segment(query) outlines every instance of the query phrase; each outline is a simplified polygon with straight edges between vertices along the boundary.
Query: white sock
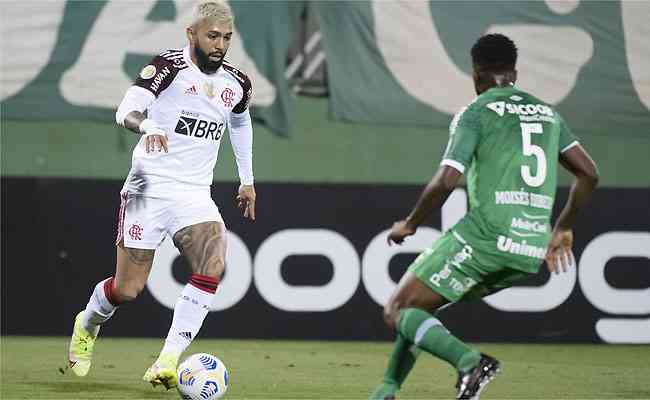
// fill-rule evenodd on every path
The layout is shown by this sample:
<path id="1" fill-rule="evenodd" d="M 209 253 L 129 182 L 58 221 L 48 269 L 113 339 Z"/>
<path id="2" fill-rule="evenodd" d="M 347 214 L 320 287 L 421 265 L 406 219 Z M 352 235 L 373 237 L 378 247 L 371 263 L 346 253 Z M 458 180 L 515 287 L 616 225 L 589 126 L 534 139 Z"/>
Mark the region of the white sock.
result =
<path id="1" fill-rule="evenodd" d="M 161 353 L 172 353 L 178 356 L 189 346 L 198 333 L 209 311 L 209 307 L 213 300 L 214 294 L 200 289 L 188 283 L 184 288 L 175 305 L 173 319 L 168 335 Z"/>
<path id="2" fill-rule="evenodd" d="M 99 326 L 108 320 L 114 313 L 117 308 L 107 297 L 106 290 L 111 290 L 113 282 L 113 276 L 98 283 L 95 287 L 84 312 L 81 323 L 85 330 L 92 334 L 96 334 Z M 110 292 L 107 296 L 111 296 Z"/>

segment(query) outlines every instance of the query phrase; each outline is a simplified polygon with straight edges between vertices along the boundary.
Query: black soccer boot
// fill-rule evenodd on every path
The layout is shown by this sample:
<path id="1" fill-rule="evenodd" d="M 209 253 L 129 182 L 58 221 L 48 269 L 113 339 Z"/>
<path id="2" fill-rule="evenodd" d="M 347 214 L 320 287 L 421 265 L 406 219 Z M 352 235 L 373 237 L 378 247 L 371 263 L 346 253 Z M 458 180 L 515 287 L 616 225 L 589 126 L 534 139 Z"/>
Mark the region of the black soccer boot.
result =
<path id="1" fill-rule="evenodd" d="M 478 400 L 480 393 L 491 380 L 493 380 L 497 373 L 500 372 L 500 362 L 494 358 L 482 353 L 481 352 L 481 357 L 478 365 L 467 372 L 459 372 L 458 379 L 456 386 L 458 391 L 456 399 L 461 400 Z"/>

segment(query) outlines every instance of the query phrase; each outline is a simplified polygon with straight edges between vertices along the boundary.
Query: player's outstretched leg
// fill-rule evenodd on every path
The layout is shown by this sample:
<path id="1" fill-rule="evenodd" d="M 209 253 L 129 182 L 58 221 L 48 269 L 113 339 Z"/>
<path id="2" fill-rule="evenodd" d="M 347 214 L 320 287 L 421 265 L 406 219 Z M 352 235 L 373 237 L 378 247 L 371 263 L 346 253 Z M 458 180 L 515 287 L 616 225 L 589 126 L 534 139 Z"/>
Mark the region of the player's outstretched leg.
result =
<path id="1" fill-rule="evenodd" d="M 107 278 L 96 285 L 85 309 L 77 315 L 69 348 L 68 366 L 77 376 L 85 376 L 88 372 L 91 365 L 95 341 L 101 325 L 111 318 L 120 304 L 134 300 L 143 289 L 153 262 L 154 250 L 148 249 L 139 249 L 127 248 L 120 242 L 116 248 L 116 273 L 114 277 Z"/>
<path id="2" fill-rule="evenodd" d="M 398 331 L 408 339 L 413 341 L 418 347 L 446 361 L 460 371 L 466 372 L 478 365 L 480 358 L 480 353 L 459 340 L 448 331 L 437 318 L 425 311 L 417 308 L 406 308 L 401 311 L 397 327 Z"/>
<path id="3" fill-rule="evenodd" d="M 439 320 L 425 311 L 415 308 L 409 308 L 401 310 L 397 329 L 408 339 L 413 341 L 418 347 L 446 361 L 456 368 L 459 374 L 457 399 L 478 399 L 480 392 L 494 377 L 499 372 L 500 364 L 496 359 L 482 354 L 468 346 L 450 333 Z"/>
<path id="4" fill-rule="evenodd" d="M 91 365 L 94 346 L 101 324 L 110 318 L 114 313 L 117 307 L 117 303 L 113 298 L 114 282 L 114 278 L 112 277 L 97 284 L 85 309 L 77 314 L 74 325 L 69 347 L 68 364 L 68 369 L 72 370 L 77 376 L 84 376 L 88 374 Z"/>
<path id="5" fill-rule="evenodd" d="M 412 369 L 416 361 L 420 351 L 409 341 L 405 339 L 402 335 L 398 333 L 395 342 L 393 350 L 382 383 L 376 387 L 369 397 L 369 400 L 394 400 L 396 395 L 409 373 Z"/>
<path id="6" fill-rule="evenodd" d="M 459 372 L 458 380 L 456 385 L 458 390 L 457 397 L 458 400 L 479 399 L 480 393 L 485 387 L 496 375 L 500 370 L 500 362 L 492 357 L 482 353 L 480 361 L 477 366 L 466 372 Z"/>
<path id="7" fill-rule="evenodd" d="M 167 389 L 177 386 L 176 371 L 177 365 L 181 354 L 191 343 L 196 336 L 206 316 L 218 285 L 218 278 L 194 274 L 183 290 L 175 305 L 172 323 L 163 348 L 158 358 L 143 376 L 143 380 L 150 383 L 154 386 L 162 385 Z"/>

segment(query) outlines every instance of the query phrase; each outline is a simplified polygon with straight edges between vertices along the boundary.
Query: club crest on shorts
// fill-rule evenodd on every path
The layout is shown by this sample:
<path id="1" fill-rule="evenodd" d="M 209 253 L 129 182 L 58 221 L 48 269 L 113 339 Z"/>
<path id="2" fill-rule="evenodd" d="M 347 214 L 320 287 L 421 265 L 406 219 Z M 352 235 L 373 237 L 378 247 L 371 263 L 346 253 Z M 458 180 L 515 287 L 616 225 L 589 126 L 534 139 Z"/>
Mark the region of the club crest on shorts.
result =
<path id="1" fill-rule="evenodd" d="M 142 240 L 142 238 L 143 228 L 140 226 L 136 224 L 132 224 L 128 231 L 128 233 L 130 236 L 132 240 Z"/>
<path id="2" fill-rule="evenodd" d="M 235 94 L 233 90 L 229 88 L 225 88 L 222 92 L 221 94 L 221 98 L 223 101 L 225 106 L 229 108 L 232 107 L 232 104 L 234 97 Z"/>

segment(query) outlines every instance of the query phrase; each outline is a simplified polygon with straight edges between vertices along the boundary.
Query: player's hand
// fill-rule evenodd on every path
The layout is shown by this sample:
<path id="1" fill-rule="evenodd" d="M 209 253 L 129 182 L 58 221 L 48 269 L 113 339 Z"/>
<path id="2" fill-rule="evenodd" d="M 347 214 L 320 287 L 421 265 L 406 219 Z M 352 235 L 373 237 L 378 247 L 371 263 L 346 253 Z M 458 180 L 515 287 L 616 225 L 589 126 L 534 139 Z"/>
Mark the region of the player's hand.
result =
<path id="1" fill-rule="evenodd" d="M 157 151 L 159 152 L 164 150 L 168 154 L 167 137 L 163 130 L 157 128 L 155 132 L 149 133 L 144 135 L 145 141 L 145 148 L 147 153 Z"/>
<path id="2" fill-rule="evenodd" d="M 401 220 L 394 223 L 390 232 L 387 239 L 389 245 L 392 245 L 392 243 L 401 244 L 404 240 L 407 237 L 414 234 L 416 232 L 416 228 L 408 224 L 407 220 Z"/>
<path id="3" fill-rule="evenodd" d="M 253 185 L 240 185 L 236 199 L 238 203 L 238 207 L 244 211 L 243 214 L 245 218 L 248 218 L 254 221 L 255 219 L 255 209 L 256 193 Z"/>
<path id="4" fill-rule="evenodd" d="M 549 272 L 559 274 L 560 270 L 565 273 L 570 267 L 575 267 L 575 258 L 572 251 L 573 237 L 573 233 L 571 229 L 554 229 L 548 248 L 547 253 L 545 258 Z"/>

